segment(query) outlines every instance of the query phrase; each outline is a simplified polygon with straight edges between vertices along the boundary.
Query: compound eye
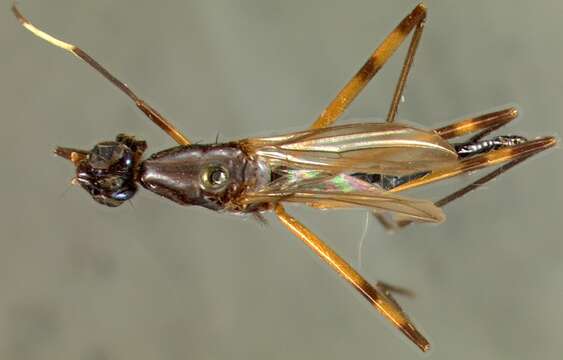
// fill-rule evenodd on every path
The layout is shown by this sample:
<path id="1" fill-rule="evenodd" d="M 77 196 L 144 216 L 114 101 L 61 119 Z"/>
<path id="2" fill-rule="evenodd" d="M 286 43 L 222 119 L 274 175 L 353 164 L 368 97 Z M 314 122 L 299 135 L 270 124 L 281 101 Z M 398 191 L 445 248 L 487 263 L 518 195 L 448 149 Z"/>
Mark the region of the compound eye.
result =
<path id="1" fill-rule="evenodd" d="M 127 189 L 120 192 L 113 194 L 112 197 L 114 199 L 121 202 L 126 201 L 133 197 L 133 196 L 135 193 L 136 192 L 132 189 Z"/>
<path id="2" fill-rule="evenodd" d="M 201 176 L 201 184 L 203 189 L 207 191 L 213 192 L 217 192 L 221 191 L 225 189 L 228 183 L 229 179 L 229 174 L 228 170 L 224 167 L 220 165 L 211 165 L 202 171 Z"/>
<path id="3" fill-rule="evenodd" d="M 88 162 L 91 167 L 98 170 L 107 170 L 112 166 L 122 162 L 125 167 L 129 166 L 132 162 L 132 157 L 129 149 L 122 144 L 114 142 L 100 142 L 91 151 L 89 155 Z"/>

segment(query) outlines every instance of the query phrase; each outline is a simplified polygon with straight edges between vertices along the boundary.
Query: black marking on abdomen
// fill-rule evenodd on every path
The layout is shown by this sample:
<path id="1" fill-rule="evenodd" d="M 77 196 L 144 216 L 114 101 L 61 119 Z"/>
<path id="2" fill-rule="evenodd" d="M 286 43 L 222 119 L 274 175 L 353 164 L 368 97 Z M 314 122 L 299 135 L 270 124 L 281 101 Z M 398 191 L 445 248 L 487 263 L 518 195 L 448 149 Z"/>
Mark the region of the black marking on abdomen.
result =
<path id="1" fill-rule="evenodd" d="M 460 159 L 464 159 L 473 156 L 490 152 L 501 148 L 510 147 L 526 142 L 526 138 L 519 136 L 510 136 L 497 136 L 491 139 L 457 144 L 453 145 Z M 368 183 L 378 185 L 385 190 L 389 190 L 424 176 L 430 172 L 420 172 L 402 176 L 395 176 L 378 174 L 358 173 L 351 174 L 353 176 Z"/>
<path id="2" fill-rule="evenodd" d="M 355 177 L 363 181 L 373 184 L 378 185 L 385 190 L 389 190 L 403 184 L 419 178 L 429 173 L 427 172 L 422 172 L 403 176 L 396 176 L 376 174 L 358 173 L 351 174 Z"/>

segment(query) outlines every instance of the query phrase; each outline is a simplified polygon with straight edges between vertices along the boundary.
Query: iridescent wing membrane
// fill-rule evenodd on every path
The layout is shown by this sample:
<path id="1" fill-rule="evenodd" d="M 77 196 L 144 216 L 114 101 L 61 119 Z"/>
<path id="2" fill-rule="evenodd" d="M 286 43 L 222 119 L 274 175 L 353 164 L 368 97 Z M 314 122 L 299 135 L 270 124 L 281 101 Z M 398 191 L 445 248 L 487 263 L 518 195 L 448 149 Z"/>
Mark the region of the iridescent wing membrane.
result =
<path id="1" fill-rule="evenodd" d="M 452 146 L 435 132 L 395 123 L 364 123 L 314 129 L 275 137 L 246 139 L 241 142 L 248 153 L 268 163 L 277 179 L 255 192 L 247 193 L 244 201 L 248 203 L 284 201 L 302 203 L 318 208 L 339 208 L 362 207 L 377 211 L 387 211 L 402 215 L 417 221 L 428 222 L 442 222 L 445 217 L 442 210 L 429 201 L 408 198 L 389 193 L 378 186 L 358 179 L 350 175 L 357 172 L 397 176 L 407 175 L 420 172 L 427 172 L 453 165 L 458 161 L 458 156 Z"/>

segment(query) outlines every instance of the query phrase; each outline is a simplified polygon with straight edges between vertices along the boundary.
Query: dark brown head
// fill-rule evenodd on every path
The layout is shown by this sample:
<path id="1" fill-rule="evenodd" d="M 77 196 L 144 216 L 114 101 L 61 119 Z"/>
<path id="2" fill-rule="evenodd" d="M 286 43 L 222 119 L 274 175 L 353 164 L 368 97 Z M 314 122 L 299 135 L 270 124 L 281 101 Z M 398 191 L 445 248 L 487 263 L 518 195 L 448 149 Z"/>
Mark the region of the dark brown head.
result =
<path id="1" fill-rule="evenodd" d="M 97 202 L 110 207 L 116 207 L 133 197 L 137 190 L 136 181 L 136 174 L 142 154 L 146 148 L 146 142 L 136 140 L 132 137 L 120 133 L 114 141 L 106 141 L 96 144 L 92 150 L 88 151 L 59 147 L 54 152 L 60 156 L 72 161 L 76 167 L 76 176 L 73 181 L 81 185 L 92 197 Z"/>

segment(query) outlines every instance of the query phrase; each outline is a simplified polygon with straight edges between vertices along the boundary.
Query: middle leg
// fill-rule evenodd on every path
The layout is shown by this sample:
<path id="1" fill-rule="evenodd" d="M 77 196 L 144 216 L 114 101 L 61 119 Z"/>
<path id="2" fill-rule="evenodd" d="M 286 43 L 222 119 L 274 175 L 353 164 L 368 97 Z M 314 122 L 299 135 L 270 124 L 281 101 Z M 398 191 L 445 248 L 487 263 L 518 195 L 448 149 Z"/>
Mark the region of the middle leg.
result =
<path id="1" fill-rule="evenodd" d="M 389 320 L 423 351 L 428 351 L 430 346 L 428 342 L 416 328 L 397 303 L 391 296 L 389 291 L 405 292 L 405 290 L 384 284 L 373 286 L 333 250 L 319 238 L 296 219 L 287 213 L 282 205 L 278 203 L 275 206 L 275 212 L 280 221 L 297 237 L 300 239 L 324 261 L 328 264 L 356 289 L 360 293 L 385 317 Z"/>
<path id="2" fill-rule="evenodd" d="M 395 115 L 402 91 L 405 85 L 409 70 L 413 60 L 415 52 L 421 36 L 424 22 L 426 18 L 426 8 L 423 4 L 419 4 L 413 10 L 383 41 L 354 76 L 342 89 L 311 126 L 312 129 L 328 127 L 337 120 L 375 75 L 391 57 L 411 32 L 415 29 L 403 68 L 401 76 L 397 85 L 394 98 L 399 100 L 393 102 L 388 117 L 388 121 L 392 121 Z"/>

